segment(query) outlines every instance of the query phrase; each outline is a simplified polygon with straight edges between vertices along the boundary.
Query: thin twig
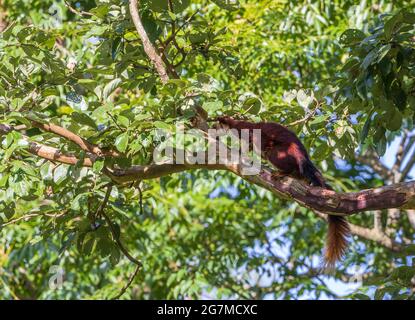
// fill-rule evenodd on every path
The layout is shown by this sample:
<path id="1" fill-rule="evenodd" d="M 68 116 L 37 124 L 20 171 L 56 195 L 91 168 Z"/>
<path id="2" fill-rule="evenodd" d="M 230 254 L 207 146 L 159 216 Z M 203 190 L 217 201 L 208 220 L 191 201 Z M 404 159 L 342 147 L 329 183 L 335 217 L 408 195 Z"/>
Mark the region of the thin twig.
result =
<path id="1" fill-rule="evenodd" d="M 120 291 L 117 295 L 110 299 L 112 300 L 116 300 L 120 298 L 126 291 L 131 285 L 134 279 L 137 275 L 141 267 L 141 265 L 137 265 L 134 271 L 130 276 L 128 281 Z"/>
<path id="2" fill-rule="evenodd" d="M 105 220 L 110 229 L 113 238 L 120 250 L 127 258 L 129 260 L 137 266 L 135 271 L 124 288 L 121 291 L 114 299 L 119 298 L 128 288 L 131 284 L 134 278 L 142 266 L 142 263 L 132 256 L 122 243 L 120 237 L 117 233 L 114 227 L 113 223 L 109 217 L 105 212 L 105 208 L 109 200 L 113 185 L 108 183 L 106 192 L 103 200 L 96 213 L 96 216 L 102 216 Z"/>
<path id="3" fill-rule="evenodd" d="M 84 11 L 80 11 L 74 8 L 69 4 L 67 0 L 64 0 L 64 3 L 68 10 L 77 15 L 82 17 L 87 16 L 92 16 L 95 15 L 89 12 Z"/>
<path id="4" fill-rule="evenodd" d="M 172 29 L 172 33 L 162 44 L 163 48 L 165 49 L 169 44 L 175 37 L 179 31 L 183 29 L 185 25 L 189 23 L 196 15 L 198 12 L 199 14 L 199 9 L 197 9 L 190 17 L 174 31 Z"/>
<path id="5" fill-rule="evenodd" d="M 307 123 L 315 114 L 319 108 L 320 108 L 321 104 L 315 97 L 314 100 L 316 104 L 315 108 L 310 112 L 303 118 L 295 121 L 288 124 L 286 125 L 289 127 L 297 125 L 303 123 Z"/>
<path id="6" fill-rule="evenodd" d="M 106 111 L 107 114 L 118 128 L 120 131 L 125 132 L 126 130 L 120 126 L 117 122 L 115 118 L 110 112 Z"/>
<path id="7" fill-rule="evenodd" d="M 97 215 L 102 215 L 107 223 L 110 229 L 111 233 L 113 237 L 120 249 L 129 260 L 135 264 L 140 265 L 142 263 L 133 257 L 131 255 L 126 249 L 122 243 L 120 239 L 120 236 L 118 236 L 113 224 L 111 220 L 107 214 L 105 212 L 105 208 L 108 202 L 109 198 L 112 188 L 112 184 L 108 184 L 106 193 L 103 201 L 97 211 Z"/>
<path id="8" fill-rule="evenodd" d="M 24 220 L 26 221 L 36 217 L 43 216 L 55 218 L 57 218 L 66 214 L 66 210 L 65 212 L 57 214 L 38 213 L 33 213 L 27 214 L 23 216 L 9 220 L 6 222 L 2 224 L 0 224 L 0 228 L 2 228 L 8 225 L 14 224 L 22 220 Z"/>

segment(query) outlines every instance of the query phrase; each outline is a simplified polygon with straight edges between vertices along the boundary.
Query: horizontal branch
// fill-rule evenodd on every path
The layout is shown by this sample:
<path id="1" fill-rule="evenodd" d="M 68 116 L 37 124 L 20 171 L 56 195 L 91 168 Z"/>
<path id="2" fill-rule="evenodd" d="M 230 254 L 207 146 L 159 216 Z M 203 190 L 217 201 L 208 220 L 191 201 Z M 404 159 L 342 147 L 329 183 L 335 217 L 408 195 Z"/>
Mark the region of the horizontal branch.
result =
<path id="1" fill-rule="evenodd" d="M 122 183 L 138 180 L 155 178 L 192 169 L 224 170 L 232 172 L 249 182 L 265 188 L 271 191 L 279 197 L 287 199 L 293 199 L 301 205 L 320 212 L 342 215 L 348 215 L 364 211 L 385 209 L 390 208 L 398 208 L 411 209 L 415 208 L 415 182 L 400 183 L 388 186 L 349 193 L 338 193 L 334 191 L 311 186 L 302 181 L 286 176 L 276 177 L 273 171 L 265 167 L 258 175 L 242 175 L 243 166 L 239 164 L 183 164 L 179 165 L 171 164 L 162 164 L 160 165 L 134 166 L 128 169 L 110 172 L 111 177 L 117 182 Z"/>
<path id="2" fill-rule="evenodd" d="M 292 199 L 301 205 L 310 209 L 328 214 L 347 215 L 365 211 L 394 208 L 409 209 L 415 209 L 415 181 L 400 183 L 356 192 L 346 193 L 310 186 L 304 182 L 288 176 L 275 176 L 275 171 L 265 167 L 256 175 L 243 175 L 247 168 L 242 162 L 234 164 L 223 159 L 216 159 L 215 163 L 193 164 L 188 161 L 183 164 L 156 164 L 141 166 L 132 166 L 126 169 L 114 168 L 104 168 L 104 173 L 117 183 L 125 183 L 139 180 L 152 179 L 184 171 L 196 169 L 221 170 L 229 171 L 239 176 L 248 182 L 270 190 L 279 198 Z M 74 156 L 65 154 L 54 148 L 30 141 L 25 137 L 29 144 L 29 152 L 45 159 L 70 164 L 76 164 L 80 161 Z M 87 153 L 83 162 L 84 166 L 91 167 L 96 158 L 94 155 Z M 10 126 L 0 124 L 0 133 L 12 130 Z"/>

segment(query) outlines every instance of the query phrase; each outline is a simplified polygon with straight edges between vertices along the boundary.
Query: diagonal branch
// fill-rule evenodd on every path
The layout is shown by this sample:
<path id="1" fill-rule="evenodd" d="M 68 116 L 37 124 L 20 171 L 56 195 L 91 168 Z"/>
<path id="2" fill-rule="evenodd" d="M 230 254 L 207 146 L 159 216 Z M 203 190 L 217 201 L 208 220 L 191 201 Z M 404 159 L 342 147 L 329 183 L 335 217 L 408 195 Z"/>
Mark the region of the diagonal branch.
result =
<path id="1" fill-rule="evenodd" d="M 139 15 L 138 6 L 138 0 L 129 0 L 129 6 L 130 14 L 135 27 L 143 43 L 144 50 L 152 62 L 156 69 L 163 83 L 166 83 L 169 79 L 168 73 L 161 56 L 159 54 L 154 46 L 151 42 L 146 32 Z"/>
<path id="2" fill-rule="evenodd" d="M 406 132 L 403 135 L 396 154 L 396 159 L 394 164 L 392 168 L 392 173 L 395 174 L 395 181 L 393 182 L 398 182 L 398 174 L 405 154 L 404 153 L 406 143 L 408 136 Z"/>
<path id="3" fill-rule="evenodd" d="M 357 161 L 363 164 L 368 166 L 372 169 L 380 176 L 384 179 L 387 180 L 392 181 L 393 177 L 393 174 L 390 169 L 383 165 L 375 154 L 371 152 L 367 152 L 366 154 L 362 155 L 358 154 L 355 156 Z"/>
<path id="4" fill-rule="evenodd" d="M 26 136 L 22 134 L 22 140 L 27 143 L 28 147 L 28 151 L 32 154 L 44 159 L 58 162 L 66 164 L 75 165 L 79 163 L 80 159 L 73 155 L 67 154 L 62 152 L 56 148 L 44 145 L 37 142 L 33 142 Z M 94 160 L 95 162 L 96 156 L 87 153 L 84 159 L 83 158 L 82 166 L 88 167 L 92 167 Z M 8 125 L 0 124 L 0 136 L 14 130 L 14 128 Z"/>
<path id="5" fill-rule="evenodd" d="M 381 231 L 376 229 L 370 229 L 366 228 L 353 224 L 349 224 L 350 226 L 351 233 L 365 239 L 370 240 L 376 242 L 389 249 L 395 252 L 398 252 L 402 250 L 402 245 L 401 245 L 397 243 L 391 238 Z"/>
<path id="6" fill-rule="evenodd" d="M 396 252 L 400 252 L 402 249 L 402 245 L 396 242 L 391 238 L 386 235 L 382 230 L 375 227 L 373 228 L 366 228 L 355 224 L 349 223 L 350 229 L 350 233 L 364 239 L 372 241 L 378 243 L 392 251 Z M 327 216 L 324 214 L 316 211 L 316 215 L 325 220 L 327 220 Z"/>
<path id="7" fill-rule="evenodd" d="M 36 121 L 32 120 L 31 122 L 33 126 L 43 130 L 49 132 L 56 134 L 76 144 L 83 150 L 91 153 L 96 155 L 100 157 L 103 156 L 110 156 L 117 157 L 120 155 L 116 152 L 111 150 L 111 151 L 102 150 L 100 147 L 89 142 L 85 139 L 72 132 L 69 130 L 54 124 L 48 123 L 50 124 L 46 124 Z"/>
<path id="8" fill-rule="evenodd" d="M 64 0 L 64 3 L 65 5 L 68 9 L 70 11 L 73 13 L 82 17 L 87 16 L 93 16 L 93 14 L 89 12 L 85 11 L 79 11 L 73 7 L 71 5 L 67 0 Z"/>
<path id="9" fill-rule="evenodd" d="M 400 181 L 404 181 L 408 176 L 409 173 L 414 166 L 415 164 L 415 148 L 411 155 L 407 163 L 403 169 L 400 175 Z"/>

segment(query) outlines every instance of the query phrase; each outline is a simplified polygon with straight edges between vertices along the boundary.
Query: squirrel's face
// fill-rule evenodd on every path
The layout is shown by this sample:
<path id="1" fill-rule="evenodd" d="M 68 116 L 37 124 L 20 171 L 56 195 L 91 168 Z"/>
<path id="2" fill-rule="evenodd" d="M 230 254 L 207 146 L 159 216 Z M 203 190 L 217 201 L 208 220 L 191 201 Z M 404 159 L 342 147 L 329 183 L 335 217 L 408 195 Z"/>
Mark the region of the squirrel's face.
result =
<path id="1" fill-rule="evenodd" d="M 217 126 L 216 124 L 216 129 L 225 129 L 225 130 L 230 128 L 229 122 L 233 119 L 232 118 L 228 116 L 221 116 L 216 118 L 218 122 Z"/>

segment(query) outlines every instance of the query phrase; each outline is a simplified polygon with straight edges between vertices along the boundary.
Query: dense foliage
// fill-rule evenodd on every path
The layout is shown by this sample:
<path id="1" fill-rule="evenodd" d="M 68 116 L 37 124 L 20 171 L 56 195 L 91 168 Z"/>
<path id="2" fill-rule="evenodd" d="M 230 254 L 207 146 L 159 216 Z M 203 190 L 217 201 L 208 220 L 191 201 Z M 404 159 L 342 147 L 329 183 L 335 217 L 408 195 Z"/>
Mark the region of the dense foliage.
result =
<path id="1" fill-rule="evenodd" d="M 105 173 L 105 167 L 150 164 L 157 139 L 156 128 L 172 130 L 179 120 L 190 128 L 195 105 L 204 107 L 210 118 L 225 114 L 246 117 L 254 121 L 265 119 L 284 123 L 297 132 L 330 183 L 339 191 L 348 192 L 411 179 L 403 159 L 411 164 L 415 110 L 415 10 L 411 1 L 386 1 L 170 0 L 141 0 L 140 15 L 150 39 L 169 61 L 178 77 L 163 84 L 145 50 L 129 15 L 127 0 L 53 0 L 4 0 L 0 5 L 0 79 L 0 123 L 25 128 L 1 133 L 0 164 L 0 285 L 0 297 L 5 299 L 110 298 L 119 294 L 136 267 L 125 255 L 124 248 L 143 265 L 122 298 L 310 298 L 346 296 L 352 298 L 414 298 L 414 224 L 404 212 L 366 212 L 352 216 L 349 222 L 369 230 L 378 222 L 396 245 L 393 250 L 381 241 L 354 235 L 347 257 L 330 276 L 319 273 L 318 268 L 326 231 L 326 223 L 311 211 L 289 200 L 282 200 L 230 173 L 201 170 L 189 171 L 126 185 L 113 185 L 103 216 L 93 214 L 100 211 L 110 179 Z M 32 125 L 33 121 L 44 124 L 53 123 L 72 131 L 105 150 L 115 149 L 121 157 L 98 157 L 91 168 L 81 166 L 86 153 L 74 143 Z M 31 142 L 38 142 L 77 156 L 81 160 L 74 166 L 46 160 L 27 152 Z M 402 153 L 397 155 L 397 166 L 380 175 L 378 159 L 396 137 L 402 137 Z M 63 284 L 56 288 L 51 281 L 63 273 Z"/>

